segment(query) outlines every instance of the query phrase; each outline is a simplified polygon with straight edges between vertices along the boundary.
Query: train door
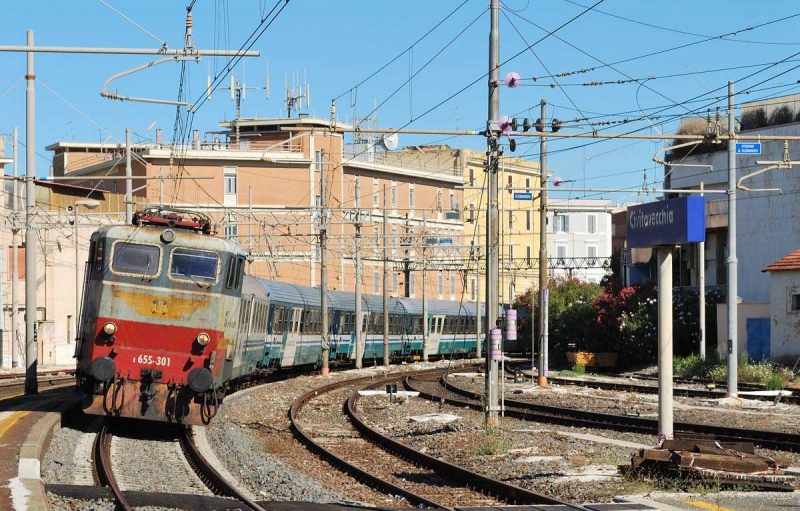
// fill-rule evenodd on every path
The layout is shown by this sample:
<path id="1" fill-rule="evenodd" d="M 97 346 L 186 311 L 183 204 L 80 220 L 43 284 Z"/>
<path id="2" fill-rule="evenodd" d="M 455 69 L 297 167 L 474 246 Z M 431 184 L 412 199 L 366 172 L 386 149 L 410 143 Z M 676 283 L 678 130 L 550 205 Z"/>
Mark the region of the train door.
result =
<path id="1" fill-rule="evenodd" d="M 367 346 L 372 346 L 371 338 L 369 340 L 370 332 L 370 312 L 362 312 L 362 319 L 360 327 L 361 329 L 361 351 L 365 356 L 371 356 L 373 355 L 368 355 L 366 350 Z"/>
<path id="2" fill-rule="evenodd" d="M 243 354 L 250 328 L 252 316 L 254 297 L 251 295 L 242 297 L 241 301 L 241 311 L 239 321 L 239 326 L 236 340 L 235 353 L 233 361 L 233 366 L 234 374 L 239 374 L 238 370 L 244 359 Z"/>
<path id="3" fill-rule="evenodd" d="M 445 316 L 442 315 L 438 316 L 434 316 L 430 317 L 430 328 L 428 338 L 428 342 L 425 348 L 426 352 L 429 356 L 439 354 L 440 352 L 440 344 L 442 337 L 442 333 L 444 326 Z"/>
<path id="4" fill-rule="evenodd" d="M 293 366 L 298 344 L 300 340 L 303 309 L 301 308 L 292 308 L 290 317 L 291 321 L 287 329 L 285 346 L 284 346 L 282 362 L 281 363 L 282 367 Z"/>

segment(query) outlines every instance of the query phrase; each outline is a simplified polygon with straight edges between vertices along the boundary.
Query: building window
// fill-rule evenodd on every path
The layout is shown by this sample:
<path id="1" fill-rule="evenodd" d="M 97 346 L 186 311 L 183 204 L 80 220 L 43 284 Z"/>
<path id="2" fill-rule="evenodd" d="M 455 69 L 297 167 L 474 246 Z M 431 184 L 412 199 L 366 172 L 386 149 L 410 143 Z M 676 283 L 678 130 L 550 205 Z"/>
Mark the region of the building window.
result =
<path id="1" fill-rule="evenodd" d="M 455 295 L 456 291 L 456 276 L 452 274 L 450 276 L 450 294 L 451 296 Z"/>
<path id="2" fill-rule="evenodd" d="M 513 229 L 514 225 L 514 212 L 511 210 L 509 210 L 508 213 L 508 225 L 509 229 Z"/>
<path id="3" fill-rule="evenodd" d="M 598 247 L 589 245 L 588 247 L 587 245 L 587 261 L 590 266 L 594 266 L 597 262 L 597 248 Z"/>
<path id="4" fill-rule="evenodd" d="M 415 190 L 413 185 L 409 185 L 409 209 L 412 213 L 415 205 Z"/>
<path id="5" fill-rule="evenodd" d="M 526 247 L 526 264 L 529 266 L 531 266 L 531 246 L 529 245 L 527 246 Z"/>
<path id="6" fill-rule="evenodd" d="M 507 180 L 507 190 L 509 194 L 512 194 L 513 192 L 513 175 L 509 174 Z"/>
<path id="7" fill-rule="evenodd" d="M 513 261 L 514 259 L 514 245 L 509 245 L 509 261 Z"/>
<path id="8" fill-rule="evenodd" d="M 374 268 L 373 273 L 373 293 L 377 295 L 380 291 L 380 279 L 379 270 Z"/>
<path id="9" fill-rule="evenodd" d="M 437 211 L 442 211 L 443 206 L 442 201 L 442 189 L 438 187 L 437 192 L 436 205 Z"/>
<path id="10" fill-rule="evenodd" d="M 443 294 L 443 289 L 444 281 L 443 274 L 439 272 L 437 282 L 437 294 L 441 297 Z"/>
<path id="11" fill-rule="evenodd" d="M 237 205 L 237 179 L 238 169 L 234 166 L 223 166 L 224 205 Z"/>
<path id="12" fill-rule="evenodd" d="M 526 229 L 527 231 L 531 231 L 531 211 L 529 210 L 527 211 L 526 212 Z"/>
<path id="13" fill-rule="evenodd" d="M 238 237 L 238 220 L 236 212 L 227 212 L 225 216 L 225 223 L 224 227 L 223 232 L 224 237 L 229 239 Z"/>
<path id="14" fill-rule="evenodd" d="M 800 311 L 800 294 L 792 294 L 791 297 L 791 311 Z"/>
<path id="15" fill-rule="evenodd" d="M 394 293 L 397 293 L 399 284 L 399 278 L 397 273 L 393 273 L 392 282 L 392 288 Z"/>
<path id="16" fill-rule="evenodd" d="M 530 193 L 530 178 L 526 178 L 525 181 L 526 192 Z"/>
<path id="17" fill-rule="evenodd" d="M 456 200 L 454 191 L 450 191 L 450 209 L 451 211 L 455 211 L 459 210 L 459 206 Z"/>
<path id="18" fill-rule="evenodd" d="M 319 150 L 321 151 L 316 151 L 315 154 L 314 167 L 315 171 L 320 172 L 324 169 L 324 155 L 323 151 Z"/>
<path id="19" fill-rule="evenodd" d="M 409 295 L 414 297 L 415 293 L 415 288 L 416 280 L 414 272 L 410 272 L 409 275 Z"/>
<path id="20" fill-rule="evenodd" d="M 379 181 L 377 178 L 373 178 L 373 207 L 378 207 L 379 203 Z"/>
<path id="21" fill-rule="evenodd" d="M 471 294 L 471 298 L 473 301 L 476 300 L 477 283 L 475 278 L 471 278 L 470 280 Z"/>
<path id="22" fill-rule="evenodd" d="M 317 194 L 316 196 L 315 194 L 314 206 L 318 208 L 321 207 L 322 204 L 321 195 Z"/>
<path id="23" fill-rule="evenodd" d="M 474 204 L 470 204 L 469 207 L 469 220 L 472 222 L 476 221 L 475 220 L 475 208 Z"/>
<path id="24" fill-rule="evenodd" d="M 556 250 L 557 248 L 557 264 L 561 266 L 566 265 L 567 251 L 567 245 L 557 245 Z"/>
<path id="25" fill-rule="evenodd" d="M 474 186 L 474 168 L 470 167 L 469 170 L 469 186 Z"/>
<path id="26" fill-rule="evenodd" d="M 392 183 L 391 192 L 391 207 L 396 210 L 397 206 L 397 183 L 393 181 Z"/>
<path id="27" fill-rule="evenodd" d="M 595 214 L 590 214 L 588 215 L 587 216 L 587 229 L 588 233 L 592 233 L 592 234 L 597 232 L 597 215 Z"/>
<path id="28" fill-rule="evenodd" d="M 558 215 L 554 215 L 554 232 L 559 233 L 565 233 L 569 232 L 569 217 L 564 214 Z"/>

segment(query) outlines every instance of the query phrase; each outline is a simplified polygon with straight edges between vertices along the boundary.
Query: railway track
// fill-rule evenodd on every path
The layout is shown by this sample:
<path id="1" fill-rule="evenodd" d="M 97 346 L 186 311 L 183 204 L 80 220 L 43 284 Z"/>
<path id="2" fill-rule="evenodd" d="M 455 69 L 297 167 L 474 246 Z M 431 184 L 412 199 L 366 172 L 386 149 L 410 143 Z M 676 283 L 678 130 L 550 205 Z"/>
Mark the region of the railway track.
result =
<path id="1" fill-rule="evenodd" d="M 505 398 L 505 413 L 510 416 L 522 419 L 553 423 L 567 426 L 605 429 L 638 433 L 656 436 L 658 429 L 658 419 L 608 414 L 542 405 L 520 400 Z M 764 448 L 796 453 L 800 447 L 800 435 L 785 433 L 706 425 L 681 422 L 676 422 L 673 427 L 676 433 L 710 434 L 721 440 L 728 442 L 748 441 Z M 414 375 L 404 379 L 404 386 L 409 390 L 420 392 L 420 396 L 435 401 L 444 401 L 457 406 L 464 406 L 479 410 L 483 409 L 482 394 L 456 386 L 444 377 L 439 378 L 433 383 L 430 376 Z"/>
<path id="2" fill-rule="evenodd" d="M 179 428 L 153 435 L 114 435 L 111 425 L 104 424 L 96 436 L 93 448 L 93 467 L 95 484 L 109 488 L 113 494 L 116 508 L 123 511 L 131 511 L 144 505 L 183 509 L 213 509 L 217 508 L 265 511 L 263 507 L 232 485 L 212 466 L 207 462 L 195 444 L 190 428 Z M 225 497 L 225 502 L 219 502 L 219 497 Z"/>
<path id="3" fill-rule="evenodd" d="M 402 380 L 402 374 L 394 374 L 377 381 L 369 377 L 340 382 L 311 391 L 296 399 L 290 410 L 291 427 L 296 436 L 309 447 L 340 469 L 381 490 L 403 498 L 412 505 L 450 509 L 467 506 L 492 507 L 513 504 L 535 505 L 539 504 L 560 505 L 567 509 L 586 509 L 580 506 L 568 503 L 484 476 L 419 452 L 387 437 L 369 426 L 359 418 L 358 410 L 360 401 L 358 390 L 385 388 L 386 384 L 396 383 Z M 429 374 L 441 375 L 444 370 L 433 370 Z"/>
<path id="4" fill-rule="evenodd" d="M 619 382 L 596 380 L 589 380 L 549 376 L 548 381 L 561 385 L 580 386 L 612 391 L 635 392 L 645 394 L 658 394 L 658 387 L 654 385 L 649 385 L 632 382 Z M 709 382 L 676 379 L 675 383 L 679 385 L 697 385 L 701 384 L 714 385 L 719 389 L 701 389 L 673 386 L 673 396 L 693 398 L 718 399 L 726 397 L 725 385 Z M 795 395 L 777 397 L 781 403 L 800 405 L 800 396 Z M 746 398 L 764 401 L 776 401 L 776 396 L 750 395 Z M 752 385 L 740 386 L 739 391 L 762 391 L 766 389 L 762 386 Z M 641 379 L 654 380 L 658 378 L 648 377 Z"/>
<path id="5" fill-rule="evenodd" d="M 0 398 L 14 397 L 25 393 L 25 379 L 16 375 L 3 375 L 0 379 Z M 63 371 L 52 374 L 40 374 L 38 377 L 38 384 L 41 390 L 52 388 L 61 388 L 75 385 L 75 379 L 74 375 L 65 375 Z"/>

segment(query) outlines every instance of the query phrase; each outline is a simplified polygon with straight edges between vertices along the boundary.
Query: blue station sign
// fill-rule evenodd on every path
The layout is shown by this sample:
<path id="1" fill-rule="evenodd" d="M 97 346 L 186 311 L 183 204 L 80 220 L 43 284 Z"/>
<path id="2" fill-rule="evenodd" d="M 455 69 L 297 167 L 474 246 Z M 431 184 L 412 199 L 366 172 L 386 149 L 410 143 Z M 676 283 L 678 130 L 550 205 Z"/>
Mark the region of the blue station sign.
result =
<path id="1" fill-rule="evenodd" d="M 642 205 L 628 207 L 627 242 L 629 248 L 639 248 L 705 241 L 705 197 L 693 196 L 654 202 Z"/>
<path id="2" fill-rule="evenodd" d="M 757 143 L 735 143 L 735 150 L 736 154 L 748 154 L 761 155 L 761 142 Z"/>
<path id="3" fill-rule="evenodd" d="M 516 200 L 532 200 L 532 193 L 528 192 L 515 192 L 513 195 L 513 199 Z"/>

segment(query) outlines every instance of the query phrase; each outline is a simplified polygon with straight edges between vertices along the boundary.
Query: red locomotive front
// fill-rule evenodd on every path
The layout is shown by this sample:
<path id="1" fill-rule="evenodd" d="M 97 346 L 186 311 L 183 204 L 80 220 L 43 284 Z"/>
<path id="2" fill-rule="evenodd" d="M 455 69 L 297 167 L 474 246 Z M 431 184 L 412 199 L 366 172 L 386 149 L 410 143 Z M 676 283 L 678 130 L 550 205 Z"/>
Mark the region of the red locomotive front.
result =
<path id="1" fill-rule="evenodd" d="M 83 410 L 90 414 L 173 422 L 195 425 L 207 424 L 216 412 L 230 377 L 235 346 L 245 257 L 239 246 L 228 241 L 200 234 L 208 224 L 190 221 L 176 222 L 175 215 L 161 215 L 137 216 L 140 226 L 114 226 L 102 228 L 92 235 L 81 317 L 80 339 L 76 348 L 78 386 L 83 395 Z"/>

